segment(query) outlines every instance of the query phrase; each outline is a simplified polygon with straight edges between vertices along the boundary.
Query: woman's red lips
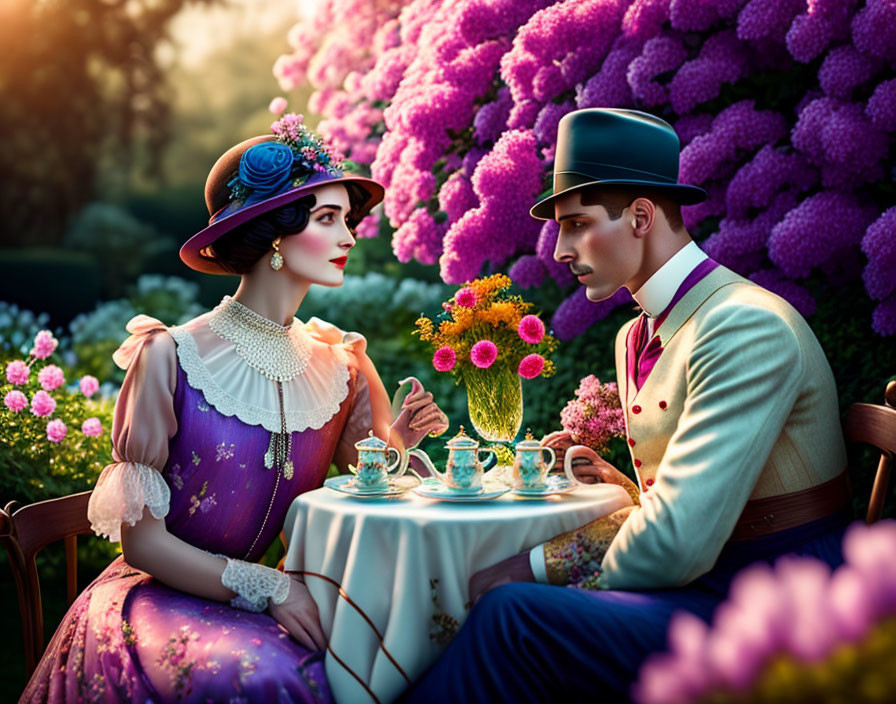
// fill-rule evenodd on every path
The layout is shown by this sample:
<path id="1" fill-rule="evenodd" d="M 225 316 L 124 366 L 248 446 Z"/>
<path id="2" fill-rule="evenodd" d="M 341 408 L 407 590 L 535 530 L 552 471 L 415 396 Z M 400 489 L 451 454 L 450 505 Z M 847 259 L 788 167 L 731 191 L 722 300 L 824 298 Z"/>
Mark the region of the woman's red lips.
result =
<path id="1" fill-rule="evenodd" d="M 333 263 L 340 269 L 344 268 L 347 262 L 347 256 L 340 257 L 330 260 Z"/>

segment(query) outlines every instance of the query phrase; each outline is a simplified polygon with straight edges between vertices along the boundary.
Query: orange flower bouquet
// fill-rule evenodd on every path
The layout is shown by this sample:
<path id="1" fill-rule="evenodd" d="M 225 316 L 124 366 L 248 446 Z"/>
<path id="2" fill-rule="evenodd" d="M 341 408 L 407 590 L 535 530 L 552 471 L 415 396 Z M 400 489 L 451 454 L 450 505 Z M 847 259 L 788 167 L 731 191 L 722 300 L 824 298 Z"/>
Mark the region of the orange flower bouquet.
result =
<path id="1" fill-rule="evenodd" d="M 556 369 L 549 357 L 558 345 L 557 340 L 546 333 L 545 325 L 537 315 L 530 313 L 533 305 L 520 297 L 507 293 L 512 281 L 506 275 L 496 274 L 466 283 L 443 305 L 444 311 L 434 321 L 426 317 L 418 318 L 414 332 L 424 341 L 430 342 L 434 350 L 433 363 L 436 370 L 453 374 L 458 384 L 463 382 L 467 391 L 470 418 L 478 434 L 486 440 L 509 442 L 516 437 L 522 422 L 522 380 L 552 375 Z"/>

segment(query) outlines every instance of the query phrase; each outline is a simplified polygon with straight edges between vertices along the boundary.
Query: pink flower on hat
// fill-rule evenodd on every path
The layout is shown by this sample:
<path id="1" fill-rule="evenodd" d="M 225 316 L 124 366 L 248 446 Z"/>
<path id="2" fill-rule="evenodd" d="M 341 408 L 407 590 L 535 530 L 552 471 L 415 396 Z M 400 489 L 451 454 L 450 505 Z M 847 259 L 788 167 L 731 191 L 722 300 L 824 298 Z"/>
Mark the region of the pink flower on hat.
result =
<path id="1" fill-rule="evenodd" d="M 58 443 L 63 440 L 67 433 L 67 428 L 63 421 L 59 419 L 54 419 L 48 422 L 46 430 L 47 437 L 51 442 Z"/>
<path id="2" fill-rule="evenodd" d="M 99 390 L 99 382 L 94 376 L 86 375 L 80 379 L 79 387 L 84 396 L 89 398 Z"/>
<path id="3" fill-rule="evenodd" d="M 21 391 L 15 390 L 11 390 L 4 396 L 4 402 L 8 409 L 15 413 L 18 413 L 28 405 L 27 398 Z"/>
<path id="4" fill-rule="evenodd" d="M 38 376 L 38 380 L 42 388 L 46 391 L 51 391 L 59 387 L 65 382 L 64 373 L 62 369 L 56 365 L 48 365 L 39 372 Z"/>
<path id="5" fill-rule="evenodd" d="M 39 417 L 46 417 L 52 414 L 56 407 L 56 401 L 45 391 L 40 391 L 36 393 L 31 402 L 31 413 Z"/>
<path id="6" fill-rule="evenodd" d="M 498 348 L 491 340 L 481 340 L 473 345 L 470 354 L 470 358 L 474 365 L 484 369 L 490 367 L 496 360 L 498 353 Z"/>
<path id="7" fill-rule="evenodd" d="M 456 352 L 449 346 L 443 346 L 436 351 L 433 357 L 433 365 L 436 370 L 440 372 L 446 372 L 451 370 L 455 366 L 456 360 Z"/>
<path id="8" fill-rule="evenodd" d="M 276 115 L 279 115 L 285 111 L 287 107 L 287 100 L 281 96 L 277 96 L 271 100 L 268 108 L 270 112 Z"/>
<path id="9" fill-rule="evenodd" d="M 544 369 L 545 361 L 541 355 L 537 354 L 530 354 L 523 358 L 520 363 L 518 369 L 519 375 L 527 379 L 532 379 L 540 375 Z"/>
<path id="10" fill-rule="evenodd" d="M 459 290 L 455 295 L 455 301 L 458 306 L 469 308 L 474 308 L 477 301 L 476 294 L 473 289 L 469 287 L 466 287 Z"/>
<path id="11" fill-rule="evenodd" d="M 96 417 L 92 417 L 87 419 L 83 422 L 81 430 L 84 435 L 94 437 L 101 435 L 103 430 L 100 420 Z"/>
<path id="12" fill-rule="evenodd" d="M 8 363 L 6 369 L 6 376 L 8 381 L 14 385 L 20 385 L 26 383 L 30 374 L 30 370 L 26 363 L 20 360 L 16 360 Z"/>
<path id="13" fill-rule="evenodd" d="M 522 340 L 530 344 L 538 344 L 544 338 L 545 332 L 545 327 L 543 322 L 535 315 L 526 315 L 520 321 L 518 328 L 518 334 Z"/>
<path id="14" fill-rule="evenodd" d="M 44 359 L 50 356 L 54 352 L 58 345 L 58 341 L 49 330 L 42 330 L 35 335 L 34 344 L 34 348 L 31 353 L 38 359 Z"/>

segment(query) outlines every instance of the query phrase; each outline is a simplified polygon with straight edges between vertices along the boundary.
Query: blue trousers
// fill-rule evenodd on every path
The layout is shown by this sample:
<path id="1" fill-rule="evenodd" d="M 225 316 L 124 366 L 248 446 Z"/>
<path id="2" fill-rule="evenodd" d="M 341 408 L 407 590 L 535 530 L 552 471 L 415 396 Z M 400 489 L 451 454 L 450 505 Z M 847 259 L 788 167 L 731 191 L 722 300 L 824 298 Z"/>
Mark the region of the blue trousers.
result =
<path id="1" fill-rule="evenodd" d="M 667 627 L 675 611 L 686 610 L 709 623 L 716 606 L 725 599 L 732 578 L 741 568 L 760 560 L 771 564 L 786 553 L 815 557 L 835 568 L 843 562 L 840 542 L 851 517 L 837 515 L 758 539 L 727 544 L 712 571 L 682 588 L 651 591 L 593 591 L 531 583 L 512 583 L 487 592 L 474 607 L 464 625 L 440 659 L 400 700 L 410 704 L 434 704 L 438 702 L 490 703 L 503 702 L 629 702 L 629 691 L 646 656 L 665 649 Z"/>

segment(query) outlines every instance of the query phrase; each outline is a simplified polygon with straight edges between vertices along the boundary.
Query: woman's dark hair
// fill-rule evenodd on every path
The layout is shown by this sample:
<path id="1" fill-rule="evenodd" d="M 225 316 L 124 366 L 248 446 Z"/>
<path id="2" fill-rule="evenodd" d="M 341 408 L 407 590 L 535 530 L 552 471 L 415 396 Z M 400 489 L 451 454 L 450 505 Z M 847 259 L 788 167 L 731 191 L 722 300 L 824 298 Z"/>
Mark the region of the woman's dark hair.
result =
<path id="1" fill-rule="evenodd" d="M 209 247 L 212 254 L 200 253 L 203 258 L 215 261 L 223 268 L 232 273 L 241 275 L 251 270 L 262 256 L 271 251 L 273 241 L 279 237 L 300 233 L 307 225 L 312 210 L 316 202 L 316 197 L 312 194 L 256 217 L 224 234 L 213 242 Z M 353 231 L 360 220 L 360 210 L 369 199 L 368 193 L 354 182 L 343 183 L 347 191 L 351 207 L 347 220 L 348 227 Z"/>

